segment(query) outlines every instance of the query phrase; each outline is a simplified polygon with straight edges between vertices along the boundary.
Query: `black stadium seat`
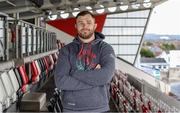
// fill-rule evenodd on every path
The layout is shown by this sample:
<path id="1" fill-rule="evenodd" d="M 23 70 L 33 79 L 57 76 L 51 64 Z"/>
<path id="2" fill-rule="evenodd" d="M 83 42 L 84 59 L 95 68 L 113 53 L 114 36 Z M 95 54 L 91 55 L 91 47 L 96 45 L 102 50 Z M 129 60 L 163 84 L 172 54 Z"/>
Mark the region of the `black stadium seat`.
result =
<path id="1" fill-rule="evenodd" d="M 21 77 L 17 68 L 12 69 L 14 70 L 16 77 L 20 87 L 21 88 L 23 83 Z"/>

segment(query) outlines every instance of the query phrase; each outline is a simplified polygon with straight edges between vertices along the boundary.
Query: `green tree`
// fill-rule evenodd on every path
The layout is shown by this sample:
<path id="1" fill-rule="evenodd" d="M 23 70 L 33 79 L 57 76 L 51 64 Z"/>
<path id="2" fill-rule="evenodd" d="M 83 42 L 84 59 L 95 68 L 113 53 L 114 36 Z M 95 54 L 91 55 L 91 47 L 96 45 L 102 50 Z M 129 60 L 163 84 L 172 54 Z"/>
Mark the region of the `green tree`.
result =
<path id="1" fill-rule="evenodd" d="M 153 43 L 151 42 L 147 42 L 146 45 L 149 46 L 153 45 Z"/>
<path id="2" fill-rule="evenodd" d="M 164 43 L 163 44 L 162 43 L 160 47 L 162 47 L 160 48 L 166 51 L 173 50 L 177 48 L 173 45 L 175 44 L 170 43 L 172 44 Z"/>
<path id="3" fill-rule="evenodd" d="M 171 43 L 170 45 L 170 49 L 173 50 L 177 49 L 176 48 L 175 45 Z"/>
<path id="4" fill-rule="evenodd" d="M 148 50 L 150 49 L 142 48 L 140 52 L 142 58 L 143 57 L 149 57 L 150 58 L 155 57 L 155 56 L 152 51 Z"/>

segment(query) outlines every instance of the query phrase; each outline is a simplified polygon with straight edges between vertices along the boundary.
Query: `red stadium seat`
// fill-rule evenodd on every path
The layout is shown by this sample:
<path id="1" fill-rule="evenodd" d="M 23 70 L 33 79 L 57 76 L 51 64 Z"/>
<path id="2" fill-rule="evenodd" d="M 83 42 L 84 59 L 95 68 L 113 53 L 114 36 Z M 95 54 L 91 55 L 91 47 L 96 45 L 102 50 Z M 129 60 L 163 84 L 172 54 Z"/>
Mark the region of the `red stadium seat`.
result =
<path id="1" fill-rule="evenodd" d="M 30 64 L 32 76 L 32 83 L 37 83 L 35 82 L 39 81 L 39 74 L 35 61 L 32 61 Z"/>
<path id="2" fill-rule="evenodd" d="M 49 55 L 50 60 L 52 65 L 51 64 L 50 69 L 53 69 L 54 67 L 54 61 L 52 55 Z"/>
<path id="3" fill-rule="evenodd" d="M 23 91 L 21 92 L 26 92 L 29 80 L 28 81 L 28 77 L 26 73 L 25 68 L 24 66 L 19 66 L 18 69 L 19 72 L 22 80 L 23 81 L 23 85 L 21 89 Z"/>
<path id="4" fill-rule="evenodd" d="M 36 59 L 35 63 L 38 71 L 39 76 L 41 74 L 41 70 L 38 62 Z"/>
<path id="5" fill-rule="evenodd" d="M 47 77 L 48 75 L 49 69 L 49 65 L 46 58 L 44 57 L 43 56 L 43 60 L 45 64 L 45 69 Z"/>

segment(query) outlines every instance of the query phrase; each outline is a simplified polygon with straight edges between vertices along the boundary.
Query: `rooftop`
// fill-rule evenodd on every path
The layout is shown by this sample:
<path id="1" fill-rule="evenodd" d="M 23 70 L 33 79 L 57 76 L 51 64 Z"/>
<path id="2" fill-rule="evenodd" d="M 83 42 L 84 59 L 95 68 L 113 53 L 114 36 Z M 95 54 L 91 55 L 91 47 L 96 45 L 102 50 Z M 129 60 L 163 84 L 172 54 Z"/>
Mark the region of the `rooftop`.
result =
<path id="1" fill-rule="evenodd" d="M 140 59 L 141 63 L 166 63 L 165 59 L 163 58 L 144 58 L 144 57 Z"/>

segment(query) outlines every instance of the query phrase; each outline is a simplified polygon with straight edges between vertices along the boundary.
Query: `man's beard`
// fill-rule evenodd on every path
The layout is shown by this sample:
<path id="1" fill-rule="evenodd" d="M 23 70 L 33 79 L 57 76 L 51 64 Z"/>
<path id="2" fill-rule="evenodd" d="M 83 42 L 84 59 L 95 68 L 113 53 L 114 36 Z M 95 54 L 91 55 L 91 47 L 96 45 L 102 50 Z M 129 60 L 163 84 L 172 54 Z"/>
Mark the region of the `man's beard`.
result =
<path id="1" fill-rule="evenodd" d="M 91 32 L 90 30 L 88 34 L 83 32 L 78 33 L 79 36 L 83 39 L 88 39 L 92 37 L 94 33 L 94 30 L 91 30 Z"/>

